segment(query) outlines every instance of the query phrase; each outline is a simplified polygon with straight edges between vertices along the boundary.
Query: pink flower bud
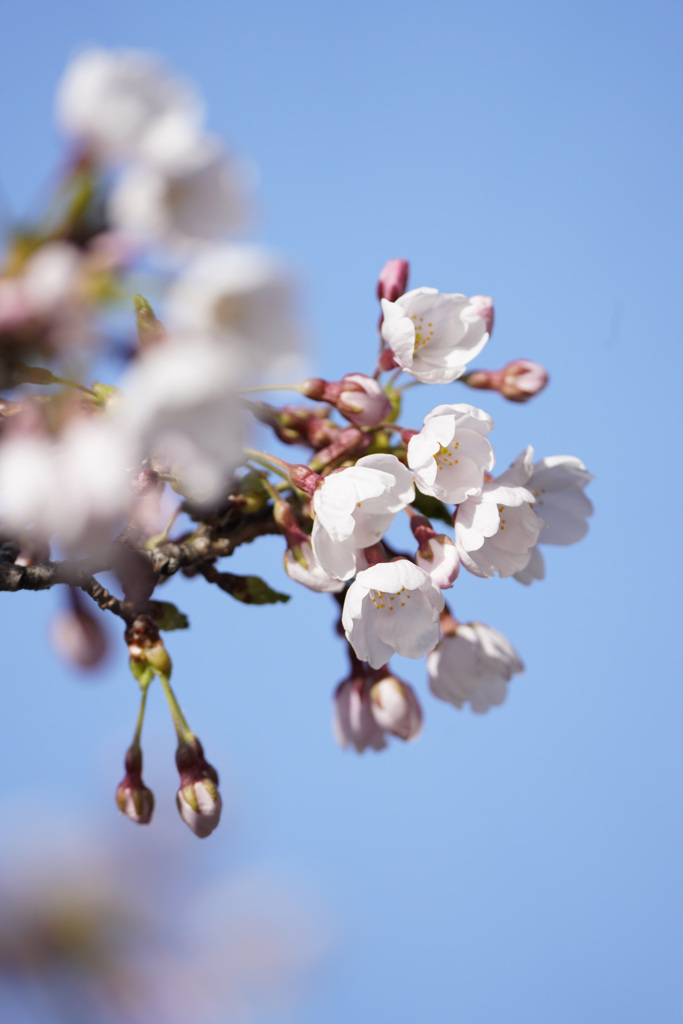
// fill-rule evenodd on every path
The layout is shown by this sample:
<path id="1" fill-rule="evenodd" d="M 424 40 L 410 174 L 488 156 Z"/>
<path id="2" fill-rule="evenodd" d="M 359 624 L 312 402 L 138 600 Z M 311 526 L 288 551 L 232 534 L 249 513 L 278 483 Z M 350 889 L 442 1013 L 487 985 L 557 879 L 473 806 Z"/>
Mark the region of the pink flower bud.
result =
<path id="1" fill-rule="evenodd" d="M 94 669 L 106 656 L 108 649 L 108 638 L 102 624 L 79 603 L 72 603 L 72 607 L 59 613 L 54 619 L 50 628 L 51 640 L 58 653 L 66 660 L 83 669 Z"/>
<path id="2" fill-rule="evenodd" d="M 176 762 L 180 775 L 180 785 L 176 797 L 179 813 L 190 829 L 200 838 L 204 838 L 211 834 L 219 823 L 222 807 L 222 802 L 218 788 L 218 775 L 214 767 L 206 761 L 201 743 L 195 736 L 191 740 L 181 741 L 176 752 Z"/>
<path id="3" fill-rule="evenodd" d="M 397 367 L 398 366 L 393 351 L 389 348 L 385 348 L 382 352 L 379 359 L 379 368 L 383 371 L 387 371 Z"/>
<path id="4" fill-rule="evenodd" d="M 548 382 L 549 377 L 547 371 L 541 364 L 525 359 L 516 359 L 507 364 L 500 372 L 501 379 L 497 388 L 503 396 L 512 401 L 525 402 L 543 390 Z"/>
<path id="5" fill-rule="evenodd" d="M 386 747 L 384 731 L 375 720 L 367 696 L 364 692 L 363 678 L 344 680 L 337 689 L 334 698 L 334 709 L 333 730 L 336 740 L 342 748 L 353 746 L 357 752 L 361 753 L 368 749 L 380 750 Z"/>
<path id="6" fill-rule="evenodd" d="M 460 568 L 460 556 L 454 543 L 447 535 L 434 533 L 434 536 L 428 539 L 425 545 L 421 545 L 416 554 L 415 561 L 418 566 L 428 573 L 435 585 L 441 589 L 450 589 L 458 576 Z"/>
<path id="7" fill-rule="evenodd" d="M 323 479 L 319 474 L 302 464 L 299 464 L 290 466 L 289 473 L 289 477 L 292 484 L 299 489 L 309 494 L 313 494 L 318 486 L 322 483 Z"/>
<path id="8" fill-rule="evenodd" d="M 117 788 L 116 795 L 116 801 L 120 811 L 137 824 L 148 824 L 151 820 L 154 807 L 154 797 L 152 791 L 145 786 L 141 778 L 142 766 L 142 753 L 139 747 L 133 745 L 127 752 L 125 762 L 126 774 Z"/>
<path id="9" fill-rule="evenodd" d="M 392 410 L 391 402 L 381 386 L 375 379 L 362 374 L 346 374 L 340 383 L 343 387 L 336 404 L 337 409 L 351 422 L 360 427 L 373 427 L 385 420 Z"/>
<path id="10" fill-rule="evenodd" d="M 490 296 L 475 295 L 470 298 L 470 304 L 485 322 L 487 331 L 489 334 L 492 332 L 494 324 L 494 312 L 493 301 Z"/>
<path id="11" fill-rule="evenodd" d="M 393 302 L 406 292 L 409 270 L 409 261 L 402 259 L 390 259 L 384 266 L 379 276 L 377 290 L 378 299 L 386 299 Z"/>
<path id="12" fill-rule="evenodd" d="M 416 739 L 421 734 L 423 717 L 420 705 L 412 688 L 392 675 L 386 675 L 372 686 L 369 693 L 369 700 L 374 720 L 381 729 L 406 741 Z"/>

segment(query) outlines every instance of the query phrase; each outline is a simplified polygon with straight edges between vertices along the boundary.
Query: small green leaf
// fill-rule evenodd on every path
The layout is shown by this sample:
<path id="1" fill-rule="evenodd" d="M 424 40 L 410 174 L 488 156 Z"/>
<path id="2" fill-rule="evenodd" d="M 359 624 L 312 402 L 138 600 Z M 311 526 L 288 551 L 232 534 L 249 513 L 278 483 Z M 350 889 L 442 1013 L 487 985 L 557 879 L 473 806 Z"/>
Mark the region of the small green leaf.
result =
<path id="1" fill-rule="evenodd" d="M 285 603 L 290 600 L 290 596 L 273 590 L 270 586 L 257 576 L 240 576 L 229 573 L 220 573 L 215 576 L 212 581 L 218 584 L 220 588 L 242 603 L 260 605 L 278 603 Z"/>
<path id="2" fill-rule="evenodd" d="M 430 519 L 435 519 L 443 521 L 451 526 L 453 522 L 453 513 L 439 500 L 432 496 L 425 495 L 416 488 L 416 497 L 412 504 L 414 508 L 424 516 Z"/>
<path id="3" fill-rule="evenodd" d="M 171 602 L 155 602 L 153 617 L 156 624 L 161 630 L 170 631 L 189 628 L 189 621 L 187 616 L 182 612 Z"/>

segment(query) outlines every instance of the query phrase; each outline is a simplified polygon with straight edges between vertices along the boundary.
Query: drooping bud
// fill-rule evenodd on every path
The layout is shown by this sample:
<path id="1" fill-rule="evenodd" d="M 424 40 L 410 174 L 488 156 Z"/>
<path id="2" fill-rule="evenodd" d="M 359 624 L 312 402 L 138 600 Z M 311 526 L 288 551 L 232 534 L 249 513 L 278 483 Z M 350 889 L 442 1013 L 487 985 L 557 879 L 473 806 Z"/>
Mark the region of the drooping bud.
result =
<path id="1" fill-rule="evenodd" d="M 357 752 L 361 753 L 368 749 L 381 750 L 387 746 L 383 730 L 374 719 L 367 695 L 364 691 L 364 678 L 352 678 L 344 681 L 338 686 L 334 696 L 334 707 L 333 730 L 336 740 L 343 749 L 353 746 Z"/>
<path id="2" fill-rule="evenodd" d="M 82 603 L 72 588 L 70 607 L 60 612 L 53 620 L 50 629 L 52 642 L 58 653 L 68 661 L 83 669 L 94 669 L 105 657 L 109 647 L 107 635 L 101 623 Z"/>
<path id="3" fill-rule="evenodd" d="M 380 300 L 384 299 L 393 302 L 406 292 L 409 272 L 409 262 L 404 259 L 392 259 L 386 262 L 378 278 L 377 295 Z"/>
<path id="4" fill-rule="evenodd" d="M 116 790 L 116 803 L 122 813 L 138 824 L 148 824 L 151 820 L 154 807 L 154 795 L 144 784 L 142 780 L 142 752 L 138 746 L 132 745 L 127 752 L 125 760 L 126 774 Z"/>
<path id="5" fill-rule="evenodd" d="M 422 731 L 423 716 L 421 707 L 411 686 L 388 673 L 373 684 L 369 692 L 369 700 L 374 720 L 381 729 L 406 741 L 416 739 Z"/>
<path id="6" fill-rule="evenodd" d="M 182 818 L 191 830 L 200 838 L 204 838 L 211 834 L 219 823 L 222 807 L 222 802 L 218 787 L 219 778 L 215 768 L 206 761 L 201 743 L 196 737 L 179 742 L 176 754 L 176 762 L 180 776 L 180 785 L 176 796 L 178 810 Z"/>
<path id="7" fill-rule="evenodd" d="M 346 374 L 339 383 L 342 387 L 335 407 L 351 422 L 359 427 L 373 427 L 384 421 L 392 413 L 392 404 L 381 386 L 375 379 L 362 374 Z"/>

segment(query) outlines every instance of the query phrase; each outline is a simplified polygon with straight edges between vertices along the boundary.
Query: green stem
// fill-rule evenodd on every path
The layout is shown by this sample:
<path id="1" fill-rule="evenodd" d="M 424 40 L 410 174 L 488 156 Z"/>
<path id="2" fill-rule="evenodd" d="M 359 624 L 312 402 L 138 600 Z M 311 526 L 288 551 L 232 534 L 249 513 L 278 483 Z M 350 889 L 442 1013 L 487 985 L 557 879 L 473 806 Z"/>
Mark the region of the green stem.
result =
<path id="1" fill-rule="evenodd" d="M 149 689 L 149 683 L 141 688 L 141 699 L 139 712 L 134 736 L 132 746 L 139 749 L 141 734 L 145 711 L 148 691 Z"/>
<path id="2" fill-rule="evenodd" d="M 178 737 L 180 743 L 186 742 L 193 737 L 192 733 L 183 714 L 176 697 L 171 687 L 167 676 L 159 672 L 159 677 L 167 699 Z"/>
<path id="3" fill-rule="evenodd" d="M 257 450 L 249 448 L 244 448 L 247 457 L 264 466 L 268 469 L 277 473 L 285 479 L 289 481 L 289 472 L 290 464 L 270 454 Z"/>
<path id="4" fill-rule="evenodd" d="M 254 386 L 238 389 L 238 394 L 242 394 L 253 393 L 263 391 L 272 391 L 291 390 L 300 392 L 301 387 L 301 383 L 287 383 L 285 384 L 278 384 Z"/>

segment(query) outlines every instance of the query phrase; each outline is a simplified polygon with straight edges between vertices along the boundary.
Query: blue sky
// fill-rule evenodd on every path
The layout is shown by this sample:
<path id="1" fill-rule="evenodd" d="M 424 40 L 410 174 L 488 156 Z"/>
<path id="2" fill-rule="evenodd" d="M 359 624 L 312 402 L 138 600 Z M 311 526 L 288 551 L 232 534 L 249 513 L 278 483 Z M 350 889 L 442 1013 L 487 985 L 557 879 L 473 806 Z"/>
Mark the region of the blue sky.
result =
<path id="1" fill-rule="evenodd" d="M 424 695 L 426 728 L 418 743 L 359 758 L 337 750 L 330 733 L 330 693 L 347 668 L 331 630 L 333 602 L 291 586 L 281 570 L 278 540 L 239 553 L 234 571 L 254 571 L 295 596 L 287 607 L 245 608 L 196 581 L 172 581 L 167 594 L 189 614 L 194 628 L 168 642 L 184 709 L 222 774 L 229 799 L 226 827 L 203 845 L 177 827 L 175 840 L 199 871 L 215 872 L 238 862 L 268 864 L 302 892 L 327 934 L 323 964 L 293 1019 L 302 1024 L 374 1020 L 553 1023 L 681 1021 L 681 681 L 677 646 L 681 557 L 678 527 L 665 527 L 681 499 L 678 466 L 682 366 L 676 301 L 681 283 L 680 6 L 669 4 L 422 3 L 191 2 L 46 5 L 6 0 L 0 83 L 0 184 L 15 211 L 27 210 L 43 192 L 61 148 L 51 121 L 53 88 L 69 56 L 83 44 L 152 48 L 198 84 L 206 98 L 210 124 L 259 170 L 261 208 L 256 236 L 278 247 L 300 270 L 314 372 L 330 377 L 371 368 L 375 352 L 375 276 L 389 257 L 410 258 L 413 284 L 494 296 L 498 322 L 482 361 L 495 367 L 518 355 L 547 364 L 552 384 L 535 402 L 521 408 L 483 394 L 481 402 L 497 423 L 492 438 L 501 469 L 529 442 L 539 454 L 576 453 L 597 477 L 589 492 L 597 508 L 588 537 L 573 549 L 549 549 L 547 580 L 528 589 L 510 581 L 459 580 L 453 593 L 457 616 L 487 621 L 511 637 L 527 665 L 505 704 L 482 718 L 439 704 L 425 693 L 423 664 L 396 659 L 396 669 Z M 121 651 L 99 681 L 83 682 L 53 660 L 45 635 L 59 595 L 1 595 L 6 636 L 3 798 L 6 808 L 3 846 L 21 843 L 21 803 L 63 809 L 64 823 L 86 820 L 109 837 L 132 826 L 117 819 L 112 797 L 134 721 L 136 695 Z M 146 777 L 172 825 L 172 737 L 159 694 L 152 694 Z M 455 385 L 452 393 L 413 390 L 408 408 L 416 427 L 435 402 L 467 400 Z M 145 857 L 148 841 L 142 828 L 129 838 Z"/>

